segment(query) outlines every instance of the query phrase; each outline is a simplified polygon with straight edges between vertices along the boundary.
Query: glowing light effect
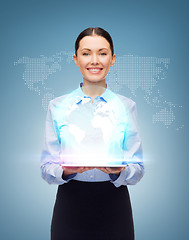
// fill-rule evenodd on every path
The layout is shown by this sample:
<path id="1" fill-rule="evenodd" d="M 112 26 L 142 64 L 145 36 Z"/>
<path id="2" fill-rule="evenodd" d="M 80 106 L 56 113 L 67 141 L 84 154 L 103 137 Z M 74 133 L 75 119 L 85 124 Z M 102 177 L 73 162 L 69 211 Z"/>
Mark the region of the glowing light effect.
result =
<path id="1" fill-rule="evenodd" d="M 57 128 L 59 133 L 61 145 L 61 164 L 75 166 L 121 166 L 130 163 L 138 163 L 138 158 L 130 155 L 132 152 L 126 150 L 128 146 L 124 146 L 124 143 L 127 144 L 125 140 L 126 132 L 129 125 L 132 125 L 132 120 L 130 117 L 130 111 L 114 93 L 107 89 L 92 85 L 94 86 L 80 88 L 67 95 L 56 107 L 56 110 L 53 117 L 56 121 Z M 93 103 L 92 99 L 85 93 L 92 93 L 95 95 Z M 138 143 L 136 143 L 135 152 L 137 151 Z"/>

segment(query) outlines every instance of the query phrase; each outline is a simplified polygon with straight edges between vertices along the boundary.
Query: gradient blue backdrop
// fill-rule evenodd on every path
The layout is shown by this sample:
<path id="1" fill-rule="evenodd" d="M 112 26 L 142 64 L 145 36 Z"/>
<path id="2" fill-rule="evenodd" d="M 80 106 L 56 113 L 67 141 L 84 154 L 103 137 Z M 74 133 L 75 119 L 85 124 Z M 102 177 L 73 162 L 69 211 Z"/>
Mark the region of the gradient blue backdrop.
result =
<path id="1" fill-rule="evenodd" d="M 73 51 L 76 37 L 84 29 L 90 26 L 100 26 L 110 32 L 114 41 L 115 51 L 119 56 L 130 53 L 142 56 L 149 56 L 170 58 L 171 62 L 165 82 L 161 82 L 160 88 L 168 100 L 183 106 L 178 119 L 186 126 L 178 132 L 173 129 L 167 129 L 161 124 L 152 124 L 150 114 L 151 108 L 138 96 L 138 105 L 139 121 L 143 142 L 146 174 L 139 184 L 129 187 L 133 209 L 136 235 L 136 240 L 162 240 L 167 239 L 176 240 L 180 239 L 184 240 L 188 239 L 188 163 L 189 159 L 188 150 L 188 86 L 188 62 L 189 50 L 188 13 L 189 7 L 187 1 L 149 0 L 135 1 L 131 0 L 103 1 L 40 1 L 11 1 L 1 2 L 0 14 L 1 30 L 0 34 L 1 62 L 1 92 L 0 96 L 1 100 L 1 148 L 0 177 L 1 191 L 0 204 L 1 208 L 0 227 L 1 240 L 50 240 L 50 223 L 56 192 L 56 186 L 50 186 L 41 179 L 39 167 L 40 155 L 43 142 L 44 127 L 46 112 L 42 109 L 40 97 L 35 93 L 29 90 L 24 83 L 22 77 L 24 66 L 20 65 L 15 67 L 13 62 L 24 56 L 38 58 L 41 54 L 49 56 L 63 50 L 68 51 Z M 82 79 L 79 70 L 75 68 L 73 72 L 67 72 L 69 78 L 64 79 L 59 75 L 54 75 L 60 83 L 58 96 L 77 87 Z"/>

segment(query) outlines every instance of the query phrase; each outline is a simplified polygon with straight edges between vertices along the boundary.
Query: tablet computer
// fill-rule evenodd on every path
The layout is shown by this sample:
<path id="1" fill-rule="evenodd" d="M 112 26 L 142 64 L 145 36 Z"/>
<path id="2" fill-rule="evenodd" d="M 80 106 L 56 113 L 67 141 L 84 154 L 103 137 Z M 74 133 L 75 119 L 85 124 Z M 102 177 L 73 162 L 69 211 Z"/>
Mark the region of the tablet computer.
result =
<path id="1" fill-rule="evenodd" d="M 117 163 L 119 164 L 97 164 L 93 163 L 89 164 L 90 163 L 84 164 L 78 163 L 77 165 L 76 163 L 70 164 L 62 163 L 61 166 L 70 167 L 124 167 L 128 165 L 128 163 L 126 162 L 121 163 L 123 164 Z"/>

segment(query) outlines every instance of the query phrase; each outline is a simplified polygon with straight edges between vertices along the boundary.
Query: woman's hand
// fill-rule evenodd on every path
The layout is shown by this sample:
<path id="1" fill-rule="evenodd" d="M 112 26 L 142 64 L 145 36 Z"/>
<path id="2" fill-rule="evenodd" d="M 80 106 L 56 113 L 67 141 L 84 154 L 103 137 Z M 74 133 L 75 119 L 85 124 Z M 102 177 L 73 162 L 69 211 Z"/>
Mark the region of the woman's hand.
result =
<path id="1" fill-rule="evenodd" d="M 65 179 L 70 175 L 76 173 L 83 173 L 85 171 L 93 169 L 95 167 L 76 167 L 66 166 L 62 166 L 63 172 L 63 174 L 62 178 Z"/>
<path id="2" fill-rule="evenodd" d="M 125 170 L 125 167 L 98 167 L 96 168 L 108 174 L 117 174 L 115 175 L 119 176 L 121 171 Z"/>

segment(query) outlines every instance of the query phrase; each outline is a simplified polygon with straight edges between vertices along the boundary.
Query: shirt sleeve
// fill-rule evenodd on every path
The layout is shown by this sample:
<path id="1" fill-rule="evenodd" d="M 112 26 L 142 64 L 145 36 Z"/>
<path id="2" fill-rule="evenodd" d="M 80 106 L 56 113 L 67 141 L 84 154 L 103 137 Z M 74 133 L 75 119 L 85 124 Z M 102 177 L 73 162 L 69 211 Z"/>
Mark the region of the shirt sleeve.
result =
<path id="1" fill-rule="evenodd" d="M 64 181 L 62 177 L 63 173 L 63 169 L 60 165 L 60 158 L 61 146 L 58 131 L 58 129 L 56 125 L 56 121 L 53 120 L 52 115 L 53 104 L 50 102 L 48 109 L 46 120 L 44 145 L 42 152 L 40 165 L 42 178 L 50 184 L 58 184 L 58 185 L 66 183 L 74 177 L 75 175 L 70 176 L 65 180 Z"/>
<path id="2" fill-rule="evenodd" d="M 134 185 L 138 183 L 143 176 L 144 174 L 144 167 L 142 153 L 142 144 L 138 126 L 137 117 L 137 112 L 136 103 L 132 102 L 131 106 L 129 109 L 128 114 L 128 118 L 124 137 L 123 146 L 122 146 L 124 153 L 124 159 L 127 163 L 125 170 L 120 173 L 119 177 L 111 180 L 112 183 L 117 187 L 121 186 L 122 185 Z"/>

